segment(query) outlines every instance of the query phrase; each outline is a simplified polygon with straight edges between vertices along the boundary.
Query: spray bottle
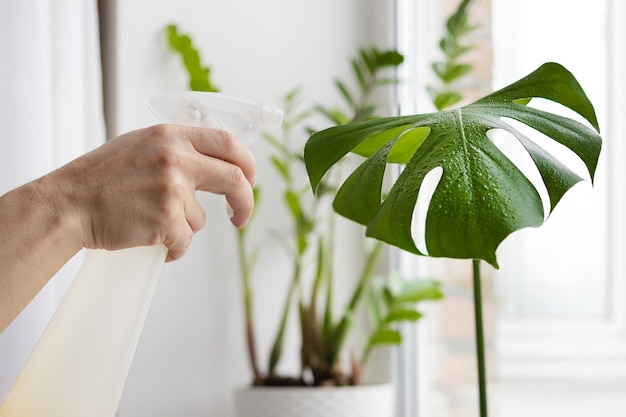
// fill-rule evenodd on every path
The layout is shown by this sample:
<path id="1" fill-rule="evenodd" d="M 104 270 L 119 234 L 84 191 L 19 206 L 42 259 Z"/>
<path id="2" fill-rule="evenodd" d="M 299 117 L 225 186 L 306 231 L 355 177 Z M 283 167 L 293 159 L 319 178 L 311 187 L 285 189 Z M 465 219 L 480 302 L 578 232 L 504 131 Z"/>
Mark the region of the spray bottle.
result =
<path id="1" fill-rule="evenodd" d="M 89 250 L 82 266 L 0 409 L 0 417 L 114 417 L 130 367 L 168 249 L 160 244 L 155 246 L 134 248 L 115 251 Z M 282 110 L 257 101 L 227 96 L 217 93 L 184 92 L 180 94 L 148 100 L 148 107 L 157 118 L 165 122 L 230 130 L 237 137 L 250 145 L 258 129 L 277 129 L 282 121 Z"/>

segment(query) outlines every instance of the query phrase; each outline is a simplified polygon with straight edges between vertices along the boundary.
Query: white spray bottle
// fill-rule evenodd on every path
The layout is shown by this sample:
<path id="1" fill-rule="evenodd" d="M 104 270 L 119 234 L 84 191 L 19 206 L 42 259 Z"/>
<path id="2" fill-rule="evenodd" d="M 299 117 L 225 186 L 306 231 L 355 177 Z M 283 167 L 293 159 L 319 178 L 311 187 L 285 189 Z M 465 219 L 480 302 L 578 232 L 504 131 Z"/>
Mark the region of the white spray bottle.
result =
<path id="1" fill-rule="evenodd" d="M 0 417 L 114 417 L 167 252 L 165 245 L 161 244 L 149 247 L 140 247 L 116 251 L 90 250 L 81 268 L 0 409 Z M 162 121 L 173 123 L 230 130 L 237 137 L 250 144 L 259 128 L 272 129 L 280 127 L 283 114 L 281 110 L 257 101 L 231 97 L 216 93 L 185 92 L 180 94 L 152 99 L 148 103 L 150 111 Z"/>

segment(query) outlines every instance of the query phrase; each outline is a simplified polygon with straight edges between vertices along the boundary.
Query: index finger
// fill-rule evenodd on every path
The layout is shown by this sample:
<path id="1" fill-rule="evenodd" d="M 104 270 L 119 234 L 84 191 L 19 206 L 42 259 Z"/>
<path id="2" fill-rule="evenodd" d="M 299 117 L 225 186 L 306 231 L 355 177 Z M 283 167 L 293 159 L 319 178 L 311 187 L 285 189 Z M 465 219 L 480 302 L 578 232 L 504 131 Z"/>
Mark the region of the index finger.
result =
<path id="1" fill-rule="evenodd" d="M 200 128 L 194 128 L 194 133 L 189 136 L 190 141 L 192 145 L 199 153 L 226 161 L 239 167 L 250 184 L 254 185 L 256 174 L 256 165 L 253 155 L 247 147 L 230 133 L 226 131 L 216 129 Z"/>

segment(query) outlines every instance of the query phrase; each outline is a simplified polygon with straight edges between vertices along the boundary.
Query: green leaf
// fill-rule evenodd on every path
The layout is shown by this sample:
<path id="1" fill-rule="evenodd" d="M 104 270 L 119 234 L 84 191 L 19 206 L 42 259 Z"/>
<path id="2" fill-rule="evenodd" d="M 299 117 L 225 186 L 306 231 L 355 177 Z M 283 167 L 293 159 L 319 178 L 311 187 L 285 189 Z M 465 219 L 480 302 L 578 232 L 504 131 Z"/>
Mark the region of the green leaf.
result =
<path id="1" fill-rule="evenodd" d="M 284 157 L 289 158 L 291 150 L 281 142 L 279 138 L 267 132 L 261 132 L 261 137 L 268 143 L 278 152 Z"/>
<path id="2" fill-rule="evenodd" d="M 325 349 L 328 353 L 328 348 L 330 345 L 330 340 L 331 340 L 334 327 L 333 318 L 333 286 L 331 281 L 326 288 L 326 292 L 324 312 L 323 318 L 322 329 L 322 338 Z"/>
<path id="3" fill-rule="evenodd" d="M 513 119 L 529 126 L 570 149 L 584 162 L 592 182 L 602 146 L 598 124 L 593 106 L 572 74 L 559 64 L 547 63 L 520 80 L 475 102 L 455 110 L 428 114 L 385 118 L 332 128 L 314 134 L 305 146 L 305 160 L 310 181 L 314 190 L 328 170 L 349 152 L 362 146 L 369 147 L 378 146 L 378 150 L 367 149 L 369 156 L 347 179 L 338 192 L 334 206 L 338 213 L 367 226 L 366 234 L 411 252 L 429 256 L 484 260 L 497 268 L 496 249 L 509 234 L 523 228 L 540 226 L 544 221 L 544 208 L 539 193 L 525 175 L 494 144 L 486 134 L 492 130 L 504 130 L 521 143 L 536 164 L 550 199 L 548 213 L 552 211 L 564 193 L 582 179 L 553 156 L 506 122 L 503 118 Z M 428 204 L 425 227 L 415 231 L 425 236 L 426 250 L 417 249 L 412 233 L 413 214 L 425 176 L 435 169 L 440 169 L 441 177 Z M 566 106 L 587 120 L 594 129 L 568 118 L 520 104 L 516 101 L 535 97 L 543 98 Z M 388 162 L 399 162 L 406 165 L 383 201 L 382 179 Z M 400 146 L 402 151 L 394 154 L 395 146 Z M 425 128 L 430 132 L 424 139 Z"/>
<path id="4" fill-rule="evenodd" d="M 341 93 L 344 98 L 351 108 L 356 108 L 356 105 L 354 99 L 349 91 L 345 85 L 341 80 L 335 80 L 335 84 L 337 88 Z"/>
<path id="5" fill-rule="evenodd" d="M 384 301 L 387 308 L 390 308 L 394 302 L 395 297 L 388 286 L 385 286 L 382 291 L 382 297 Z"/>
<path id="6" fill-rule="evenodd" d="M 397 78 L 389 77 L 385 78 L 381 78 L 377 79 L 375 85 L 378 86 L 394 85 L 399 83 L 401 81 Z"/>
<path id="7" fill-rule="evenodd" d="M 380 306 L 379 298 L 382 298 L 382 291 L 376 291 L 370 287 L 366 293 L 365 291 L 365 299 L 364 299 L 367 310 L 369 314 L 370 321 L 377 325 L 382 322 L 383 318 Z"/>
<path id="8" fill-rule="evenodd" d="M 436 95 L 433 101 L 433 103 L 438 110 L 442 110 L 448 108 L 462 100 L 462 95 L 456 92 L 450 91 L 448 92 L 442 92 Z"/>
<path id="9" fill-rule="evenodd" d="M 294 192 L 290 190 L 287 190 L 284 195 L 285 201 L 292 215 L 295 219 L 299 219 L 303 217 L 303 213 L 298 195 Z"/>
<path id="10" fill-rule="evenodd" d="M 284 98 L 284 102 L 288 104 L 289 104 L 293 103 L 299 94 L 300 94 L 302 90 L 303 89 L 299 86 L 292 89 L 285 94 Z"/>
<path id="11" fill-rule="evenodd" d="M 385 323 L 404 322 L 416 322 L 422 317 L 421 313 L 415 310 L 411 309 L 396 309 L 398 310 L 393 310 L 388 313 L 384 320 Z"/>
<path id="12" fill-rule="evenodd" d="M 468 52 L 474 48 L 473 46 L 469 46 L 457 45 L 455 51 L 448 57 L 453 60 L 458 58 Z"/>
<path id="13" fill-rule="evenodd" d="M 358 63 L 354 58 L 351 62 L 351 63 L 356 80 L 357 79 L 359 86 L 362 90 L 366 88 L 366 84 L 364 75 Z"/>
<path id="14" fill-rule="evenodd" d="M 376 56 L 377 56 L 377 50 L 373 47 L 369 52 L 364 49 L 360 50 L 360 56 L 365 66 L 370 74 L 372 75 L 376 72 L 378 64 Z"/>
<path id="15" fill-rule="evenodd" d="M 349 116 L 347 115 L 339 109 L 336 108 L 328 109 L 321 106 L 315 106 L 315 110 L 324 116 L 332 123 L 335 125 L 343 125 L 347 124 L 350 120 Z"/>
<path id="16" fill-rule="evenodd" d="M 398 52 L 394 50 L 389 50 L 391 51 L 386 51 L 382 53 L 379 57 L 378 62 L 380 66 L 391 67 L 396 67 L 403 63 L 404 59 L 403 55 Z"/>
<path id="17" fill-rule="evenodd" d="M 328 345 L 326 348 L 326 359 L 328 363 L 334 365 L 336 362 L 343 347 L 350 329 L 354 324 L 354 318 L 351 312 L 347 311 L 332 331 L 331 336 L 328 341 Z"/>
<path id="18" fill-rule="evenodd" d="M 413 303 L 430 300 L 438 300 L 442 298 L 443 294 L 441 291 L 441 285 L 438 281 L 422 280 L 415 280 L 409 281 L 403 280 L 398 288 L 392 288 L 393 298 L 394 304 Z"/>
<path id="19" fill-rule="evenodd" d="M 271 156 L 271 161 L 273 165 L 277 171 L 285 180 L 289 181 L 290 177 L 289 170 L 285 163 L 275 156 Z"/>
<path id="20" fill-rule="evenodd" d="M 290 121 L 291 126 L 295 126 L 297 125 L 312 115 L 314 113 L 311 111 L 302 111 L 302 112 L 295 114 Z"/>
<path id="21" fill-rule="evenodd" d="M 372 334 L 368 343 L 369 346 L 374 346 L 386 344 L 392 344 L 397 345 L 402 342 L 402 337 L 399 331 L 390 329 L 381 329 Z"/>
<path id="22" fill-rule="evenodd" d="M 468 15 L 466 10 L 471 0 L 463 0 L 459 5 L 455 13 L 450 17 L 446 23 L 446 26 L 449 32 L 454 33 L 458 32 L 460 30 L 464 30 L 467 26 Z"/>
<path id="23" fill-rule="evenodd" d="M 455 80 L 463 76 L 471 71 L 472 66 L 468 64 L 455 64 L 448 66 L 446 71 L 444 74 L 443 79 L 446 83 L 450 83 Z"/>
<path id="24" fill-rule="evenodd" d="M 432 64 L 432 68 L 436 74 L 444 83 L 449 84 L 453 81 L 463 76 L 471 71 L 472 66 L 468 64 L 454 64 L 443 62 L 436 62 Z"/>
<path id="25" fill-rule="evenodd" d="M 368 120 L 375 118 L 374 114 L 376 110 L 376 106 L 374 105 L 367 105 L 360 109 L 359 113 L 355 115 L 355 117 L 351 120 L 347 120 L 345 124 L 351 123 Z"/>
<path id="26" fill-rule="evenodd" d="M 442 62 L 436 61 L 438 62 L 432 62 L 431 67 L 437 76 L 442 79 L 446 71 L 447 66 L 447 62 Z"/>
<path id="27" fill-rule="evenodd" d="M 191 90 L 196 91 L 218 92 L 218 88 L 212 84 L 210 77 L 210 69 L 203 65 L 198 49 L 194 46 L 193 42 L 189 35 L 179 33 L 177 26 L 173 24 L 168 24 L 166 28 L 168 43 L 173 50 L 179 53 L 182 59 L 189 77 L 189 85 Z"/>

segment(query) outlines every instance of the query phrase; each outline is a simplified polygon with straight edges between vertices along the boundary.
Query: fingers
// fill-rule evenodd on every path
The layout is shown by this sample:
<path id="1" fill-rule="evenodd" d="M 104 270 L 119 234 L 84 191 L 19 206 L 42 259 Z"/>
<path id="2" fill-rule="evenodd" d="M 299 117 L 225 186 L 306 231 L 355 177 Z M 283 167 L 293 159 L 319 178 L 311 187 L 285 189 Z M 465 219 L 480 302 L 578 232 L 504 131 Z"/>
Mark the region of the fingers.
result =
<path id="1" fill-rule="evenodd" d="M 206 222 L 206 215 L 202 207 L 198 201 L 195 197 L 191 196 L 186 202 L 184 207 L 185 209 L 185 218 L 192 233 L 196 233 L 203 228 Z"/>
<path id="2" fill-rule="evenodd" d="M 231 222 L 236 228 L 242 228 L 246 226 L 254 209 L 254 201 L 252 187 L 247 187 L 240 193 L 236 195 L 232 194 L 226 196 L 228 206 L 228 210 Z"/>
<path id="3" fill-rule="evenodd" d="M 238 167 L 251 185 L 254 185 L 256 173 L 256 167 L 254 158 L 248 148 L 228 132 L 211 129 L 194 129 L 190 139 L 191 143 L 199 153 L 222 160 Z M 201 181 L 198 189 L 203 189 Z"/>
<path id="4" fill-rule="evenodd" d="M 252 188 L 255 177 L 255 161 L 249 150 L 230 134 L 219 130 L 171 125 L 156 125 L 151 127 L 130 132 L 110 141 L 71 164 L 65 169 L 76 173 L 76 185 L 73 189 L 76 212 L 80 213 L 84 246 L 114 249 L 163 243 L 169 248 L 168 260 L 178 259 L 187 251 L 194 234 L 205 225 L 206 217 L 203 209 L 196 199 L 197 189 L 223 195 L 232 209 L 231 221 L 237 228 L 246 225 L 253 209 L 254 202 Z"/>
<path id="5" fill-rule="evenodd" d="M 175 214 L 171 216 L 167 227 L 168 231 L 165 236 L 164 244 L 169 249 L 166 261 L 171 261 L 181 258 L 187 251 L 191 245 L 194 234 L 204 227 L 206 220 L 206 215 L 201 205 L 193 195 L 188 195 L 186 198 L 180 214 Z"/>
<path id="6" fill-rule="evenodd" d="M 227 132 L 209 129 L 196 130 L 198 134 L 191 137 L 192 144 L 197 151 L 204 156 L 199 162 L 197 167 L 196 188 L 200 190 L 211 192 L 217 194 L 225 195 L 232 224 L 238 228 L 245 227 L 254 208 L 254 202 L 252 188 L 254 184 L 256 173 L 256 168 L 254 159 L 248 148 Z"/>
<path id="7" fill-rule="evenodd" d="M 246 225 L 254 207 L 254 202 L 252 186 L 240 168 L 223 160 L 202 156 L 199 160 L 197 166 L 198 174 L 202 179 L 202 183 L 196 186 L 200 190 L 205 191 L 225 196 L 228 206 L 227 210 L 230 218 L 234 226 L 240 228 Z"/>
<path id="8" fill-rule="evenodd" d="M 181 258 L 188 250 L 192 242 L 194 233 L 188 223 L 183 220 L 177 227 L 175 227 L 171 233 L 167 235 L 166 240 L 163 242 L 168 249 L 168 253 L 166 259 L 169 262 Z"/>
<path id="9" fill-rule="evenodd" d="M 254 207 L 254 201 L 252 189 L 256 174 L 256 168 L 254 159 L 248 148 L 227 132 L 213 129 L 202 129 L 195 128 L 187 130 L 187 137 L 196 152 L 193 164 L 188 162 L 186 168 L 192 170 L 190 179 L 195 183 L 190 184 L 190 188 L 226 196 L 227 210 L 232 224 L 239 228 L 244 227 L 248 222 Z M 202 228 L 206 221 L 206 215 L 194 195 L 189 197 L 185 203 L 185 217 L 188 224 L 182 224 L 176 228 L 178 232 L 176 236 L 170 236 L 172 242 L 164 242 L 169 249 L 167 260 L 171 261 L 182 257 L 189 247 L 193 234 Z"/>

